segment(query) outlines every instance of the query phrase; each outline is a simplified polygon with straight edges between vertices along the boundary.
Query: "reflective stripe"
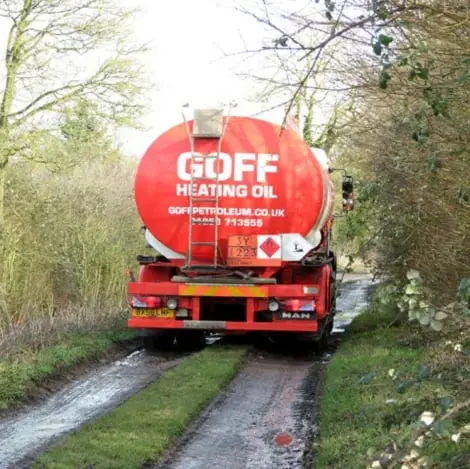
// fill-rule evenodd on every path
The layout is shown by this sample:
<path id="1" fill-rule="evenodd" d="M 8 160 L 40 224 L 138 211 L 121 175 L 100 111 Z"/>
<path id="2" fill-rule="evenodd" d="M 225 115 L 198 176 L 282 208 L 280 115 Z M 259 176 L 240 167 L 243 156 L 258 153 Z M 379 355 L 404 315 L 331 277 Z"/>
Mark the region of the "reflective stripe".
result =
<path id="1" fill-rule="evenodd" d="M 204 296 L 227 297 L 251 297 L 264 298 L 268 297 L 268 290 L 266 287 L 238 285 L 227 285 L 223 286 L 217 285 L 180 285 L 178 289 L 178 294 L 181 296 Z"/>

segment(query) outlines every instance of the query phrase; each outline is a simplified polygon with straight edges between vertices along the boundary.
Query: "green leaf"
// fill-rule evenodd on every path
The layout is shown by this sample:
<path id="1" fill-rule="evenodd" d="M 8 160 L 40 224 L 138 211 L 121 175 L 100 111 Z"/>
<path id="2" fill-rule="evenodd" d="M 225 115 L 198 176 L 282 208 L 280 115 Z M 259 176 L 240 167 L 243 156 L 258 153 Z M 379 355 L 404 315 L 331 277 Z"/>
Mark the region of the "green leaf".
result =
<path id="1" fill-rule="evenodd" d="M 445 313 L 441 311 L 439 311 L 435 314 L 434 319 L 434 320 L 439 321 L 441 321 L 448 317 L 448 314 Z"/>
<path id="2" fill-rule="evenodd" d="M 440 398 L 438 402 L 440 406 L 443 410 L 448 410 L 451 406 L 452 408 L 452 403 L 450 399 L 450 398 L 445 397 L 447 398 Z"/>
<path id="3" fill-rule="evenodd" d="M 419 374 L 418 375 L 420 379 L 428 379 L 430 375 L 430 372 L 429 367 L 422 365 L 421 365 L 419 370 Z"/>
<path id="4" fill-rule="evenodd" d="M 411 281 L 412 280 L 416 280 L 421 278 L 420 274 L 417 270 L 411 269 L 406 274 L 407 279 Z"/>
<path id="5" fill-rule="evenodd" d="M 387 47 L 393 42 L 393 38 L 390 37 L 383 34 L 380 34 L 379 36 L 379 40 L 381 44 Z"/>
<path id="6" fill-rule="evenodd" d="M 413 381 L 407 381 L 399 383 L 396 387 L 396 391 L 401 394 L 403 393 L 411 387 L 414 383 Z"/>
<path id="7" fill-rule="evenodd" d="M 383 21 L 387 19 L 389 14 L 387 10 L 382 6 L 378 11 L 377 13 L 377 17 L 381 20 Z"/>
<path id="8" fill-rule="evenodd" d="M 379 80 L 379 85 L 381 89 L 386 89 L 388 86 L 388 81 L 389 81 L 391 77 L 389 73 L 387 71 L 383 70 L 382 69 Z"/>
<path id="9" fill-rule="evenodd" d="M 429 325 L 432 321 L 431 320 L 431 316 L 425 312 L 421 312 L 419 317 L 419 321 L 421 325 L 425 326 Z M 440 324 L 439 321 L 438 323 Z"/>
<path id="10" fill-rule="evenodd" d="M 458 288 L 458 297 L 463 300 L 465 300 L 470 299 L 470 278 L 465 278 L 461 280 L 461 281 Z"/>
<path id="11" fill-rule="evenodd" d="M 373 45 L 373 50 L 376 55 L 380 56 L 382 52 L 382 46 L 380 42 L 375 42 Z"/>
<path id="12" fill-rule="evenodd" d="M 412 284 L 408 284 L 405 290 L 405 294 L 408 295 L 416 295 L 420 294 L 419 288 L 416 285 Z"/>
<path id="13" fill-rule="evenodd" d="M 433 155 L 427 159 L 427 165 L 429 170 L 434 172 L 438 170 L 441 166 L 440 162 L 437 156 Z"/>
<path id="14" fill-rule="evenodd" d="M 398 63 L 398 66 L 401 67 L 408 65 L 409 61 L 408 57 L 404 57 L 400 58 L 400 59 Z"/>
<path id="15" fill-rule="evenodd" d="M 370 384 L 373 380 L 375 378 L 375 374 L 373 372 L 369 372 L 358 380 L 358 384 Z"/>
<path id="16" fill-rule="evenodd" d="M 435 331 L 438 332 L 442 330 L 443 328 L 443 322 L 441 321 L 432 320 L 430 323 L 431 328 Z"/>
<path id="17" fill-rule="evenodd" d="M 425 80 L 427 80 L 429 77 L 429 69 L 425 68 L 421 68 L 417 73 L 417 76 L 422 79 Z"/>

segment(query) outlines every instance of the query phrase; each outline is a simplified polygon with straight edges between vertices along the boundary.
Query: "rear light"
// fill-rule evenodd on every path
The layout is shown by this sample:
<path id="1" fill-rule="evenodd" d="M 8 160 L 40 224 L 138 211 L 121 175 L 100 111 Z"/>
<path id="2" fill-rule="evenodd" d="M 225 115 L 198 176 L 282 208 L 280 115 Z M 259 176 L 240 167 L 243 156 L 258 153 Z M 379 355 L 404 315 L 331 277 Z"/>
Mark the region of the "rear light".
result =
<path id="1" fill-rule="evenodd" d="M 270 300 L 268 303 L 268 307 L 269 311 L 274 312 L 278 311 L 280 306 L 278 302 L 275 300 Z"/>
<path id="2" fill-rule="evenodd" d="M 289 311 L 313 311 L 316 309 L 316 305 L 315 300 L 306 300 L 296 299 L 292 299 L 290 300 L 285 300 L 283 303 L 284 310 Z"/>
<path id="3" fill-rule="evenodd" d="M 148 308 L 152 309 L 160 307 L 162 303 L 162 298 L 158 297 L 153 297 L 149 296 L 147 297 L 139 296 L 141 297 L 132 297 L 130 302 L 130 306 L 136 308 Z"/>
<path id="4" fill-rule="evenodd" d="M 159 297 L 146 297 L 145 300 L 144 300 L 149 308 L 157 308 L 161 306 L 161 298 Z"/>

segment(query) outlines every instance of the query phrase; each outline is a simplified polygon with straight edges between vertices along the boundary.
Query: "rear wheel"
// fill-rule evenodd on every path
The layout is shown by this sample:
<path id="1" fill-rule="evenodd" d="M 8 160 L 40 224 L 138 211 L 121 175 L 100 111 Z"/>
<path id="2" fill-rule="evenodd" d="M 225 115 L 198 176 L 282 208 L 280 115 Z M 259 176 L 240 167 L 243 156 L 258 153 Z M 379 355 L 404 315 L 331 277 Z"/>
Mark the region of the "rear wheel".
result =
<path id="1" fill-rule="evenodd" d="M 331 320 L 327 323 L 321 326 L 323 327 L 323 328 L 321 336 L 315 341 L 315 347 L 318 352 L 322 352 L 326 350 L 328 348 L 332 331 L 333 329 L 333 318 L 326 318 Z"/>
<path id="2" fill-rule="evenodd" d="M 200 350 L 205 347 L 206 342 L 205 341 L 206 334 L 202 331 L 177 331 L 176 336 L 176 340 L 178 348 L 184 350 Z"/>
<path id="3" fill-rule="evenodd" d="M 175 338 L 175 335 L 174 331 L 160 331 L 156 332 L 149 333 L 143 336 L 143 340 L 144 348 L 149 351 L 163 351 L 170 350 L 173 346 Z"/>

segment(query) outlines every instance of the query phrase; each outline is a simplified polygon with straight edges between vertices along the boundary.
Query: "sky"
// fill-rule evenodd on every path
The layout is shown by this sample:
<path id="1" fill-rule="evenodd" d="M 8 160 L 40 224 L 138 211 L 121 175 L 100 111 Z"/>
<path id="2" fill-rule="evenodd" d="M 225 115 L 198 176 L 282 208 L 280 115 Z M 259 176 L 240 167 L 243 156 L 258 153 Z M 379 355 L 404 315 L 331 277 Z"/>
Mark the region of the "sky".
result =
<path id="1" fill-rule="evenodd" d="M 246 14 L 237 13 L 234 0 L 115 0 L 124 5 L 137 7 L 142 11 L 131 19 L 131 26 L 136 41 L 149 44 L 150 51 L 145 57 L 145 68 L 156 85 L 144 95 L 148 112 L 140 119 L 146 130 L 122 129 L 117 132 L 117 139 L 126 154 L 141 157 L 153 140 L 170 127 L 181 122 L 181 106 L 187 102 L 192 107 L 208 107 L 218 104 L 226 104 L 235 101 L 239 103 L 235 113 L 239 115 L 256 115 L 262 110 L 270 107 L 272 102 L 263 104 L 255 103 L 253 99 L 257 89 L 254 84 L 238 77 L 237 72 L 247 71 L 247 55 L 226 56 L 247 49 L 259 49 L 269 37 L 279 37 L 278 33 L 267 29 Z M 284 116 L 284 108 L 279 108 L 258 116 L 280 124 Z M 8 27 L 6 20 L 0 17 L 0 51 L 5 49 Z M 310 4 L 309 0 L 282 0 L 283 5 L 294 8 L 301 4 Z M 99 52 L 94 59 L 86 58 L 87 62 L 94 70 L 104 58 Z M 60 71 L 62 79 L 68 71 L 66 64 L 58 63 L 64 70 Z M 259 56 L 249 64 L 262 65 L 263 59 Z M 256 0 L 239 0 L 245 6 L 256 3 Z M 3 81 L 4 75 L 0 59 L 0 77 Z M 19 91 L 28 94 L 27 89 Z"/>
<path id="2" fill-rule="evenodd" d="M 242 71 L 244 58 L 240 56 L 227 58 L 226 54 L 242 51 L 246 42 L 260 48 L 264 35 L 263 28 L 250 18 L 235 11 L 233 0 L 173 0 L 167 1 L 145 0 L 135 0 L 135 4 L 142 8 L 143 14 L 134 19 L 136 34 L 141 40 L 150 42 L 151 51 L 150 60 L 146 66 L 150 68 L 158 87 L 146 97 L 151 112 L 142 121 L 149 130 L 143 132 L 131 130 L 121 131 L 120 138 L 125 150 L 132 153 L 141 154 L 160 133 L 181 121 L 181 105 L 188 103 L 192 106 L 210 107 L 215 104 L 227 104 L 234 100 L 239 102 L 236 114 L 254 114 L 262 108 L 248 104 L 247 99 L 253 95 L 253 84 L 247 83 L 236 76 L 236 71 Z M 283 111 L 281 109 L 268 114 L 273 119 L 282 120 Z"/>

